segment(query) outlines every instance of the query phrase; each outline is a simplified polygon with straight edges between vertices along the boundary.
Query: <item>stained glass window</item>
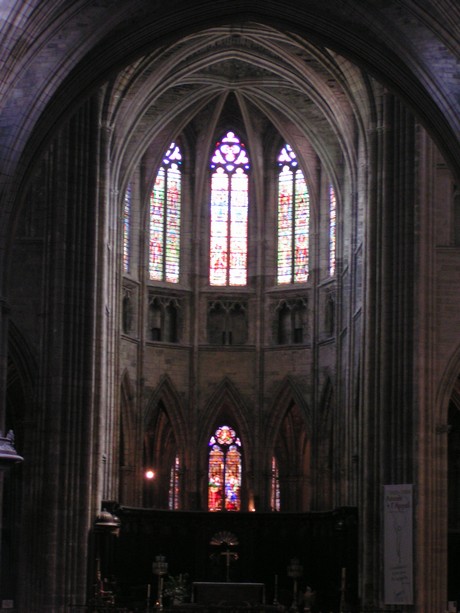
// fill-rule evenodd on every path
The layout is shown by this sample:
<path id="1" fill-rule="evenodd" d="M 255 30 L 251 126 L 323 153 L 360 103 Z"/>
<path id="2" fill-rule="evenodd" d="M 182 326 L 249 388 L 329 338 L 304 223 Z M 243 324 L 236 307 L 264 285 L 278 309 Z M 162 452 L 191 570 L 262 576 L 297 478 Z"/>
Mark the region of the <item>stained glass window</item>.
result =
<path id="1" fill-rule="evenodd" d="M 130 270 L 130 230 L 131 214 L 132 192 L 132 187 L 130 183 L 126 189 L 124 198 L 123 217 L 123 268 L 125 273 L 128 273 Z"/>
<path id="2" fill-rule="evenodd" d="M 169 497 L 169 510 L 177 510 L 179 507 L 179 481 L 180 463 L 179 456 L 175 456 L 174 463 L 170 471 Z"/>
<path id="3" fill-rule="evenodd" d="M 240 511 L 241 507 L 241 443 L 234 430 L 226 424 L 218 428 L 210 439 L 209 444 L 208 493 L 208 511 Z"/>
<path id="4" fill-rule="evenodd" d="M 217 144 L 210 163 L 211 172 L 210 235 L 210 284 L 221 286 L 229 285 L 234 286 L 241 286 L 247 283 L 247 243 L 248 221 L 248 179 L 249 161 L 244 145 L 233 132 L 228 132 Z"/>
<path id="5" fill-rule="evenodd" d="M 279 472 L 278 463 L 275 457 L 272 457 L 271 476 L 271 511 L 280 511 L 280 497 L 279 476 Z"/>
<path id="6" fill-rule="evenodd" d="M 336 198 L 335 191 L 332 185 L 329 188 L 329 273 L 331 277 L 335 274 L 336 264 Z"/>
<path id="7" fill-rule="evenodd" d="M 278 157 L 278 164 L 280 169 L 278 181 L 278 242 L 277 265 L 277 279 L 279 284 L 307 282 L 309 273 L 309 224 L 310 212 L 309 191 L 303 173 L 299 168 L 295 153 L 287 143 L 282 149 Z"/>
<path id="8" fill-rule="evenodd" d="M 172 142 L 165 155 L 150 196 L 150 230 L 149 253 L 149 271 L 150 279 L 175 283 L 179 282 L 180 246 L 181 188 L 182 190 L 181 171 L 182 156 L 179 147 Z"/>

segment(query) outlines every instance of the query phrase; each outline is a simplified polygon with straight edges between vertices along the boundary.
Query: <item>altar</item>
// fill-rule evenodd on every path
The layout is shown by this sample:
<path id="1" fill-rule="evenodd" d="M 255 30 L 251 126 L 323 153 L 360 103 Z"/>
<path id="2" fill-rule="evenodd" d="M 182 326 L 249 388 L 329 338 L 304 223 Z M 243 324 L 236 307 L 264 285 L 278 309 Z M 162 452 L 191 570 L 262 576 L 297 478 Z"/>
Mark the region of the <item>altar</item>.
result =
<path id="1" fill-rule="evenodd" d="M 135 603 L 138 610 L 145 604 L 147 589 L 151 585 L 152 599 L 156 598 L 159 580 L 157 575 L 152 575 L 152 562 L 158 554 L 164 556 L 168 566 L 167 573 L 163 578 L 165 593 L 165 609 L 171 606 L 175 613 L 227 613 L 246 611 L 253 613 L 276 613 L 275 603 L 288 608 L 292 605 L 294 584 L 288 570 L 291 560 L 297 558 L 304 571 L 298 581 L 299 593 L 308 585 L 315 591 L 318 610 L 327 611 L 338 610 L 341 597 L 343 569 L 346 568 L 346 597 L 348 603 L 356 603 L 358 570 L 357 565 L 357 511 L 353 508 L 341 508 L 326 512 L 294 513 L 245 512 L 223 513 L 168 511 L 122 507 L 111 508 L 107 506 L 121 521 L 120 535 L 111 542 L 111 556 L 105 564 L 105 576 L 115 576 L 117 583 L 117 603 Z M 181 576 L 187 584 L 187 595 L 182 604 L 174 604 L 170 591 Z M 216 542 L 216 535 L 232 535 L 238 543 Z"/>
<path id="2" fill-rule="evenodd" d="M 265 604 L 265 585 L 261 583 L 225 582 L 194 582 L 192 585 L 192 602 L 201 605 L 244 605 L 248 606 L 261 605 Z"/>

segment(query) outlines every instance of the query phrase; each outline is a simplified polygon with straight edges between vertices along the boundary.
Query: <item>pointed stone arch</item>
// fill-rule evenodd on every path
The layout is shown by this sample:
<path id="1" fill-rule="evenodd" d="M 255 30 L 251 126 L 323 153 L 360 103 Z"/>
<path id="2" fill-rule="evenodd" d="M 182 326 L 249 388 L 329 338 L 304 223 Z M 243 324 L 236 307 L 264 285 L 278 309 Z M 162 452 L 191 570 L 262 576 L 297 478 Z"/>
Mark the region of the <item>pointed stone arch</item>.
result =
<path id="1" fill-rule="evenodd" d="M 123 504 L 130 505 L 134 505 L 138 503 L 136 495 L 136 485 L 139 475 L 136 474 L 136 467 L 138 464 L 138 440 L 135 413 L 135 395 L 132 383 L 128 372 L 125 370 L 121 378 L 120 393 L 120 416 L 119 423 L 120 427 L 119 446 L 119 501 Z"/>
<path id="2" fill-rule="evenodd" d="M 15 371 L 21 382 L 25 394 L 30 398 L 32 395 L 32 390 L 34 386 L 37 372 L 37 365 L 28 342 L 13 321 L 9 321 L 8 326 L 8 344 L 9 368 L 14 364 Z M 10 374 L 8 374 L 8 379 L 11 380 Z"/>
<path id="3" fill-rule="evenodd" d="M 146 410 L 144 414 L 144 428 L 146 428 L 156 420 L 159 402 L 163 401 L 167 407 L 167 413 L 170 420 L 179 431 L 183 434 L 183 425 L 184 413 L 181 400 L 180 395 L 171 379 L 168 375 L 163 375 L 160 380 L 156 388 L 153 392 L 147 404 Z"/>
<path id="4" fill-rule="evenodd" d="M 253 472 L 253 442 L 256 435 L 253 427 L 252 430 L 246 416 L 251 414 L 240 392 L 229 378 L 225 376 L 209 399 L 203 412 L 198 439 L 199 458 L 200 464 L 199 470 L 200 480 L 199 485 L 203 508 L 207 508 L 208 464 L 208 446 L 210 438 L 218 426 L 227 425 L 233 428 L 241 441 L 242 469 L 241 498 L 241 510 L 246 510 L 254 505 L 252 476 Z"/>
<path id="5" fill-rule="evenodd" d="M 460 484 L 460 350 L 458 348 L 449 363 L 440 387 L 437 408 L 435 412 L 435 444 L 440 446 L 436 453 L 443 474 L 447 473 L 446 491 L 438 493 L 442 497 L 447 498 L 447 511 L 446 522 L 448 527 L 446 544 L 448 564 L 447 589 L 449 599 L 457 598 L 457 579 L 460 568 L 460 540 L 459 536 L 460 518 L 460 513 L 458 509 Z"/>
<path id="6" fill-rule="evenodd" d="M 312 481 L 312 509 L 317 510 L 328 510 L 334 507 L 333 490 L 334 448 L 334 422 L 333 418 L 335 403 L 335 391 L 333 383 L 328 377 L 324 385 L 320 403 L 314 442 L 312 473 L 314 477 Z"/>
<path id="7" fill-rule="evenodd" d="M 7 388 L 7 403 L 6 422 L 4 426 L 6 431 L 12 428 L 18 438 L 17 443 L 22 444 L 22 423 L 33 416 L 27 414 L 32 411 L 33 397 L 37 373 L 37 365 L 28 342 L 14 323 L 10 320 L 8 328 L 8 363 L 6 384 Z"/>
<path id="8" fill-rule="evenodd" d="M 295 381 L 290 377 L 286 377 L 280 385 L 270 410 L 267 426 L 266 456 L 265 461 L 266 471 L 263 473 L 271 476 L 272 457 L 276 458 L 279 473 L 280 509 L 284 511 L 305 511 L 310 509 L 311 503 L 311 466 L 312 444 L 312 420 L 310 411 Z M 267 480 L 266 495 L 266 505 L 270 497 L 272 483 Z"/>
<path id="9" fill-rule="evenodd" d="M 232 419 L 238 431 L 244 445 L 249 444 L 250 432 L 250 425 L 246 417 L 250 412 L 240 392 L 230 378 L 225 377 L 216 388 L 206 404 L 200 424 L 200 436 L 198 445 L 207 444 L 211 431 L 217 426 L 222 419 Z"/>
<path id="10" fill-rule="evenodd" d="M 186 460 L 184 453 L 187 441 L 183 410 L 179 394 L 170 378 L 166 374 L 160 381 L 149 401 L 145 412 L 143 424 L 143 469 L 151 469 L 156 476 L 150 480 L 144 478 L 143 499 L 144 506 L 169 509 L 169 492 L 171 471 L 176 465 L 176 457 L 178 456 L 180 465 L 183 467 Z M 179 483 L 179 491 L 183 493 L 183 484 Z"/>
<path id="11" fill-rule="evenodd" d="M 449 407 L 452 397 L 456 397 L 456 390 L 458 383 L 458 379 L 460 375 L 460 346 L 458 346 L 451 356 L 444 370 L 444 374 L 441 380 L 438 388 L 436 392 L 436 410 L 435 414 L 436 426 L 438 430 L 446 425 L 447 427 Z"/>
<path id="12" fill-rule="evenodd" d="M 273 396 L 273 401 L 270 408 L 267 423 L 267 438 L 266 443 L 267 447 L 273 445 L 273 441 L 276 436 L 282 421 L 291 404 L 294 403 L 298 406 L 302 413 L 305 425 L 311 437 L 313 427 L 311 411 L 303 395 L 297 382 L 292 377 L 287 376 L 280 383 L 277 390 Z"/>
<path id="13" fill-rule="evenodd" d="M 433 569 L 438 564 L 446 564 L 445 589 L 450 601 L 458 598 L 458 575 L 460 571 L 460 541 L 458 529 L 454 528 L 455 524 L 460 525 L 460 515 L 455 505 L 458 498 L 458 488 L 460 484 L 460 472 L 457 465 L 460 455 L 460 424 L 458 419 L 460 415 L 460 346 L 456 346 L 444 368 L 443 375 L 436 390 L 432 388 L 430 376 L 425 377 L 426 386 L 419 400 L 418 430 L 422 434 L 418 448 L 418 464 L 417 471 L 424 476 L 417 495 L 436 500 L 442 500 L 446 503 L 431 510 L 430 520 L 436 528 L 436 546 L 438 554 L 433 561 Z M 428 361 L 426 368 L 432 365 Z M 434 555 L 429 548 L 430 556 Z"/>

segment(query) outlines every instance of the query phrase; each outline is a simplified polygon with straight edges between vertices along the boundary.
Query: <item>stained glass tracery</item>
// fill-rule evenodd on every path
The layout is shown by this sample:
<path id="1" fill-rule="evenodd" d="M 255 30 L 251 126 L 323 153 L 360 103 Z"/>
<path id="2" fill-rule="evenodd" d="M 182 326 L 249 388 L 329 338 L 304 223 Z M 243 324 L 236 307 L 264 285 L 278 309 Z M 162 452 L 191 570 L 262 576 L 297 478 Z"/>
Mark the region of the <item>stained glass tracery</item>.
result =
<path id="1" fill-rule="evenodd" d="M 208 490 L 208 511 L 241 511 L 241 454 L 240 450 L 241 442 L 232 428 L 224 424 L 215 430 L 209 441 Z"/>
<path id="2" fill-rule="evenodd" d="M 248 179 L 249 161 L 244 144 L 240 140 L 233 132 L 229 131 L 217 144 L 210 163 L 211 172 L 210 235 L 210 284 L 222 286 L 226 285 L 237 286 L 245 285 L 247 281 L 247 249 L 248 215 Z"/>
<path id="3" fill-rule="evenodd" d="M 166 153 L 156 178 L 150 197 L 150 231 L 149 254 L 149 271 L 150 279 L 175 283 L 179 282 L 180 250 L 181 193 L 182 188 L 181 173 L 182 156 L 179 147 L 173 142 Z"/>
<path id="4" fill-rule="evenodd" d="M 307 282 L 309 273 L 309 234 L 310 212 L 309 190 L 302 171 L 298 168 L 298 164 L 295 153 L 289 145 L 285 144 L 278 157 L 279 174 L 278 181 L 278 241 L 277 264 L 277 279 L 279 284 Z"/>

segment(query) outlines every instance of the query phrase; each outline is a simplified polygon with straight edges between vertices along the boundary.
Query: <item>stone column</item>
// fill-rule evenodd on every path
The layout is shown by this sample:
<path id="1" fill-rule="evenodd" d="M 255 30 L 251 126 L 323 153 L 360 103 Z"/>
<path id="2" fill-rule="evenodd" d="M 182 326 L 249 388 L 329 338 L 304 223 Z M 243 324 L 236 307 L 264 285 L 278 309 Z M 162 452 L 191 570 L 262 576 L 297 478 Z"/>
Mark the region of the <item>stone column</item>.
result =
<path id="1" fill-rule="evenodd" d="M 89 531 L 96 513 L 101 483 L 102 463 L 99 428 L 100 396 L 97 392 L 101 374 L 97 357 L 95 331 L 99 324 L 95 315 L 100 289 L 100 280 L 97 274 L 100 230 L 104 222 L 100 213 L 99 190 L 99 161 L 100 157 L 99 102 L 91 99 L 64 126 L 45 154 L 47 202 L 47 221 L 45 251 L 43 258 L 43 311 L 38 372 L 37 406 L 29 424 L 36 436 L 31 437 L 28 461 L 24 467 L 24 481 L 29 486 L 23 501 L 22 522 L 23 527 L 18 594 L 18 610 L 22 613 L 33 611 L 60 613 L 66 611 L 69 603 L 82 604 L 86 601 L 89 546 Z"/>
<path id="2" fill-rule="evenodd" d="M 415 120 L 391 94 L 383 94 L 377 128 L 371 133 L 369 202 L 367 212 L 365 318 L 363 366 L 363 389 L 361 413 L 362 440 L 360 455 L 363 459 L 361 476 L 362 564 L 360 591 L 363 597 L 363 605 L 378 608 L 383 606 L 383 571 L 382 506 L 383 484 L 414 483 L 414 425 L 416 421 L 416 404 L 414 396 L 415 258 L 414 242 L 415 238 Z M 413 606 L 401 606 L 403 611 L 413 611 Z"/>
<path id="3" fill-rule="evenodd" d="M 439 332 L 436 327 L 437 318 L 442 316 L 436 309 L 438 301 L 446 298 L 437 294 L 437 287 L 439 265 L 436 261 L 436 248 L 439 238 L 436 229 L 440 206 L 435 199 L 444 197 L 439 186 L 438 154 L 435 146 L 424 130 L 420 128 L 418 132 L 417 149 L 420 170 L 419 187 L 419 215 L 418 266 L 419 270 L 417 300 L 418 320 L 415 352 L 417 356 L 417 433 L 415 450 L 416 458 L 417 505 L 415 509 L 415 526 L 414 535 L 416 540 L 417 578 L 416 589 L 420 611 L 443 611 L 447 608 L 448 548 L 448 464 L 447 455 L 449 442 L 448 413 L 447 400 L 440 391 L 437 376 L 442 354 Z"/>

